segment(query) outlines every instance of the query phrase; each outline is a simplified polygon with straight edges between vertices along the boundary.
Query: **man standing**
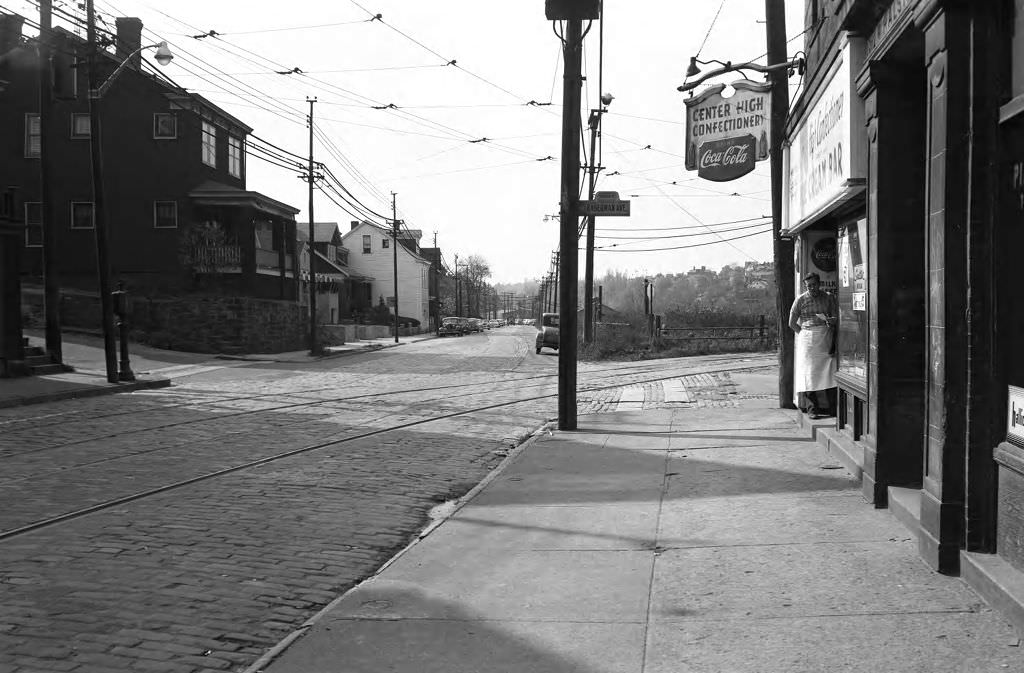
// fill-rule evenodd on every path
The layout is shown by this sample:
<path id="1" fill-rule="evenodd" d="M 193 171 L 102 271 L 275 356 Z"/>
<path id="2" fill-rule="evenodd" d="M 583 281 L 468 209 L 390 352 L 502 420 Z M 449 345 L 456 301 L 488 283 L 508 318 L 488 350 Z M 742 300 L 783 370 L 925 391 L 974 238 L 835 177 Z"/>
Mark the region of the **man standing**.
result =
<path id="1" fill-rule="evenodd" d="M 806 291 L 796 298 L 790 312 L 789 325 L 796 334 L 794 346 L 794 392 L 803 396 L 798 405 L 814 419 L 835 415 L 832 393 L 836 385 L 835 377 L 836 361 L 834 351 L 833 331 L 837 322 L 838 308 L 836 298 L 822 290 L 820 276 L 816 273 L 810 273 L 802 279 Z"/>

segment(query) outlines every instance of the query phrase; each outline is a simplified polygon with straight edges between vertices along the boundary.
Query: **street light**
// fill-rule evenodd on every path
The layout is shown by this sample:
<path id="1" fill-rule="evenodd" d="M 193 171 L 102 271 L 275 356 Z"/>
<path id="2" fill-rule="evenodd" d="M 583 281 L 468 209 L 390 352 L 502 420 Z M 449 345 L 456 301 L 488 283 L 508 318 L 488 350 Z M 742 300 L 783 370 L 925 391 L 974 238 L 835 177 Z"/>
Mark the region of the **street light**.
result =
<path id="1" fill-rule="evenodd" d="M 786 69 L 791 74 L 795 71 L 803 76 L 806 64 L 804 58 L 796 57 L 786 61 L 770 65 L 763 65 L 751 62 L 738 63 L 734 64 L 730 61 L 723 62 L 718 60 L 700 61 L 694 56 L 690 60 L 686 73 L 687 78 L 698 75 L 703 71 L 696 64 L 710 65 L 714 62 L 722 66 L 710 71 L 692 82 L 685 83 L 676 88 L 681 92 L 690 91 L 708 79 L 732 72 L 747 70 L 753 70 L 763 74 L 767 74 Z"/>
<path id="2" fill-rule="evenodd" d="M 157 48 L 156 60 L 160 65 L 167 65 L 173 57 L 165 42 L 140 47 L 127 56 L 115 69 L 105 81 L 97 85 L 98 73 L 95 16 L 93 0 L 86 0 L 87 20 L 87 40 L 90 48 L 88 75 L 89 99 L 91 174 L 93 195 L 93 214 L 99 288 L 107 381 L 114 384 L 119 381 L 117 353 L 114 332 L 114 310 L 110 282 L 110 271 L 102 164 L 100 110 L 99 101 L 129 62 L 144 49 Z M 124 374 L 124 380 L 130 380 L 131 373 L 129 368 Z"/>

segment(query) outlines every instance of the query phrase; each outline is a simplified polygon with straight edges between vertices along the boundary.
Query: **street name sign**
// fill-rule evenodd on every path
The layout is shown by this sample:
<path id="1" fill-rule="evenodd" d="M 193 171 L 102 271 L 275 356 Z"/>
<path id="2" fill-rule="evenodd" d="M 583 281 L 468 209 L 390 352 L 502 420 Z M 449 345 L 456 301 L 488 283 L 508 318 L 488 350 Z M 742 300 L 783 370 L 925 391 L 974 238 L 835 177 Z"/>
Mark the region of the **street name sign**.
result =
<path id="1" fill-rule="evenodd" d="M 595 199 L 593 200 L 582 200 L 578 202 L 578 210 L 577 214 L 583 216 L 630 216 L 630 200 Z"/>

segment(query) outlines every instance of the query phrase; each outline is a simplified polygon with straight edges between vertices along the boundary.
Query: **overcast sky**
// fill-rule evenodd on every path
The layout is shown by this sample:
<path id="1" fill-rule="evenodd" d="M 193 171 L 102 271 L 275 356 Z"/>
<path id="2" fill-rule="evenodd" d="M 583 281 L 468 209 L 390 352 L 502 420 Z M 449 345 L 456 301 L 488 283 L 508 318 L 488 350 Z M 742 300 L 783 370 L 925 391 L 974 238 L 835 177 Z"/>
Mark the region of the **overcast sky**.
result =
<path id="1" fill-rule="evenodd" d="M 423 232 L 422 245 L 438 244 L 448 265 L 458 256 L 481 255 L 491 264 L 493 282 L 515 282 L 544 275 L 558 243 L 558 222 L 544 217 L 558 212 L 562 82 L 561 44 L 544 16 L 544 1 L 485 2 L 478 0 L 179 0 L 169 3 L 132 0 L 96 0 L 96 9 L 112 28 L 116 16 L 138 16 L 145 25 L 144 38 L 168 40 L 176 58 L 162 71 L 179 84 L 201 94 L 254 128 L 254 135 L 300 156 L 308 152 L 307 97 L 316 97 L 314 154 L 349 192 L 371 211 L 390 216 L 393 191 L 400 219 Z M 690 55 L 737 62 L 761 57 L 765 51 L 764 0 L 605 0 L 602 74 L 599 67 L 602 26 L 595 21 L 585 40 L 584 116 L 598 104 L 599 86 L 616 97 L 603 121 L 602 175 L 597 188 L 632 200 L 631 218 L 598 218 L 598 247 L 595 257 L 596 275 L 615 269 L 631 274 L 679 273 L 693 268 L 772 259 L 769 227 L 737 230 L 737 224 L 710 227 L 724 231 L 716 236 L 700 226 L 770 215 L 768 163 L 762 161 L 751 175 L 729 183 L 707 182 L 684 170 L 684 94 L 678 92 Z M 247 187 L 301 209 L 300 223 L 308 217 L 306 186 L 296 173 L 249 156 Z M 316 221 L 338 221 L 346 231 L 353 216 L 317 192 L 314 209 Z M 787 2 L 787 34 L 802 33 L 803 2 Z M 27 1 L 0 0 L 0 4 L 35 18 L 37 10 Z M 802 47 L 801 38 L 790 42 L 790 56 Z M 69 12 L 77 3 L 54 1 Z M 220 37 L 193 38 L 213 29 Z M 299 68 L 303 74 L 275 74 Z"/>

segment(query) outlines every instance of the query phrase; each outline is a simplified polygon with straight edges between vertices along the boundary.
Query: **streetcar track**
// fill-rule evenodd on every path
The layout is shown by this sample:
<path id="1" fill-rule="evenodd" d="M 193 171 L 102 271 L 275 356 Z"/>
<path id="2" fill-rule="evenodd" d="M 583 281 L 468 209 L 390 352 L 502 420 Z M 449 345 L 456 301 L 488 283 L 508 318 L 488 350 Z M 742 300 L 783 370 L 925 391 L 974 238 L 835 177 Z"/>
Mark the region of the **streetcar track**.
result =
<path id="1" fill-rule="evenodd" d="M 347 437 L 312 444 L 175 482 L 106 501 L 0 532 L 0 542 L 128 503 L 227 475 L 261 466 L 297 455 L 431 423 L 505 407 L 559 396 L 556 392 L 486 405 L 407 422 L 388 427 L 371 430 Z M 682 375 L 691 375 L 760 370 L 765 368 L 766 364 L 751 364 L 740 367 L 727 367 L 719 369 L 706 369 Z M 622 387 L 621 383 L 590 387 L 582 392 L 592 392 Z M 682 374 L 673 374 L 628 384 L 651 383 L 672 379 Z"/>
<path id="2" fill-rule="evenodd" d="M 378 398 L 382 396 L 392 396 L 468 387 L 491 386 L 506 384 L 520 384 L 527 381 L 557 377 L 557 372 L 506 379 L 498 382 L 492 381 L 473 383 L 461 383 L 441 386 L 435 385 L 431 387 L 369 393 L 324 399 L 307 400 L 283 405 L 227 413 L 200 419 L 190 419 L 146 427 L 120 431 L 103 435 L 96 435 L 73 441 L 15 452 L 0 453 L 0 460 L 19 457 L 41 452 L 55 450 L 126 435 L 166 429 L 186 425 L 197 425 L 202 423 L 226 420 L 259 413 L 273 412 L 304 407 L 310 408 L 321 405 L 355 401 L 368 398 Z M 263 394 L 246 397 L 204 402 L 207 404 L 240 402 L 260 399 L 264 397 L 298 395 L 302 394 L 284 392 Z M 604 380 L 618 375 L 613 372 L 625 369 L 636 370 L 635 366 L 626 365 L 600 370 L 594 378 Z M 184 404 L 150 409 L 152 411 L 164 412 L 194 405 Z M 466 393 L 462 395 L 447 395 L 440 399 L 449 399 L 468 396 L 478 393 Z M 727 361 L 735 363 L 735 358 L 714 358 L 711 363 Z M 334 390 L 338 386 L 330 386 L 305 392 L 317 392 L 327 390 Z M 651 365 L 643 368 L 648 369 L 664 368 L 655 366 L 655 360 Z M 634 385 L 645 381 L 619 384 L 622 385 Z M 587 392 L 589 388 L 583 387 L 579 392 Z M 647 372 L 637 372 L 638 376 Z M 706 360 L 700 366 L 706 365 Z"/>

